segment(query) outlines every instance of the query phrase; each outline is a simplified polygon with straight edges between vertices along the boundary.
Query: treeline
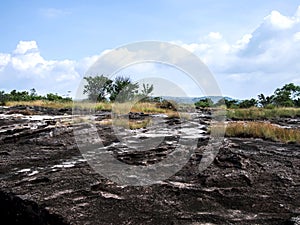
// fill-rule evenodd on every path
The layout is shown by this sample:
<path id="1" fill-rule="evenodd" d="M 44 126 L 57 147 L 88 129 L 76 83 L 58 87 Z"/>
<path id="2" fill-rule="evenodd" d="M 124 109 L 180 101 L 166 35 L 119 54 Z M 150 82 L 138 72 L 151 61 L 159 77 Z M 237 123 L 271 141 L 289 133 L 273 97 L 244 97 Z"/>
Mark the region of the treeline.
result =
<path id="1" fill-rule="evenodd" d="M 274 94 L 269 96 L 265 96 L 264 94 L 259 94 L 257 99 L 252 98 L 244 100 L 231 100 L 224 98 L 220 99 L 219 101 L 215 103 L 209 98 L 202 99 L 195 103 L 196 107 L 204 108 L 209 107 L 216 107 L 224 105 L 228 108 L 242 108 L 261 107 L 265 108 L 286 107 L 300 107 L 300 86 L 290 83 L 285 85 L 281 88 L 277 88 L 274 92 Z"/>
<path id="2" fill-rule="evenodd" d="M 3 105 L 7 102 L 10 101 L 29 101 L 42 100 L 51 101 L 68 102 L 72 101 L 72 98 L 68 97 L 63 97 L 57 94 L 50 93 L 44 96 L 38 95 L 35 89 L 34 88 L 29 91 L 19 91 L 13 90 L 9 93 L 5 93 L 4 91 L 0 91 L 0 104 Z"/>
<path id="3" fill-rule="evenodd" d="M 130 77 L 118 76 L 114 79 L 110 79 L 102 75 L 100 76 L 93 76 L 83 77 L 86 83 L 84 86 L 83 94 L 87 94 L 89 100 L 95 102 L 104 102 L 108 101 L 115 102 L 115 101 L 119 102 L 123 102 L 130 101 L 136 99 L 143 101 L 158 101 L 158 98 L 154 98 L 150 96 L 153 91 L 153 85 L 146 84 L 142 84 L 141 88 L 138 83 L 131 80 Z"/>

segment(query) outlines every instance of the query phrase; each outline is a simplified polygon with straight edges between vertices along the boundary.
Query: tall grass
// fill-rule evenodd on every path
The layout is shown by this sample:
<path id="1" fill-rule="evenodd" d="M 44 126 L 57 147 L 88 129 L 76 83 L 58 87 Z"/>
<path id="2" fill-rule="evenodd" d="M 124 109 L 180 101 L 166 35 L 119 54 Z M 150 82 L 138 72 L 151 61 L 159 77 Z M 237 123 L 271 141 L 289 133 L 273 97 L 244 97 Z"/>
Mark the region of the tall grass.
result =
<path id="1" fill-rule="evenodd" d="M 5 103 L 6 106 L 11 106 L 9 107 L 16 106 L 34 106 L 45 107 L 58 109 L 63 108 L 70 108 L 70 110 L 73 106 L 73 102 L 62 102 L 56 101 L 40 100 L 37 100 L 33 101 L 10 101 Z"/>
<path id="2" fill-rule="evenodd" d="M 227 112 L 227 117 L 232 119 L 241 120 L 259 120 L 263 119 L 284 118 L 289 118 L 300 117 L 300 108 L 276 108 L 272 109 L 260 108 L 253 107 L 255 108 L 243 109 L 228 109 Z"/>
<path id="3" fill-rule="evenodd" d="M 149 114 L 162 113 L 166 113 L 172 110 L 167 109 L 164 109 L 157 107 L 158 106 L 154 103 L 141 102 L 135 103 L 128 102 L 124 103 L 111 103 L 113 112 L 119 114 L 125 114 L 129 112 L 132 112 L 137 113 L 137 112 Z"/>
<path id="4" fill-rule="evenodd" d="M 35 101 L 14 101 L 8 102 L 4 105 L 9 106 L 20 106 L 18 105 L 27 106 L 36 106 L 53 108 L 57 109 L 62 108 L 67 108 L 72 109 L 73 106 L 77 109 L 89 109 L 97 111 L 109 111 L 114 110 L 115 113 L 119 113 L 119 114 L 131 112 L 155 113 L 166 113 L 172 111 L 167 109 L 158 108 L 155 103 L 149 103 L 139 102 L 135 104 L 129 102 L 127 103 L 119 103 L 101 102 L 97 103 L 81 102 L 66 102 L 39 100 Z"/>
<path id="5" fill-rule="evenodd" d="M 231 122 L 227 124 L 225 132 L 225 136 L 230 137 L 249 137 L 266 139 L 276 141 L 285 142 L 283 143 L 295 142 L 300 143 L 300 130 L 298 129 L 292 129 L 284 128 L 274 124 L 272 124 L 268 122 L 244 122 L 238 121 L 240 122 Z M 213 125 L 215 126 L 210 129 L 215 129 L 222 128 L 221 125 Z"/>

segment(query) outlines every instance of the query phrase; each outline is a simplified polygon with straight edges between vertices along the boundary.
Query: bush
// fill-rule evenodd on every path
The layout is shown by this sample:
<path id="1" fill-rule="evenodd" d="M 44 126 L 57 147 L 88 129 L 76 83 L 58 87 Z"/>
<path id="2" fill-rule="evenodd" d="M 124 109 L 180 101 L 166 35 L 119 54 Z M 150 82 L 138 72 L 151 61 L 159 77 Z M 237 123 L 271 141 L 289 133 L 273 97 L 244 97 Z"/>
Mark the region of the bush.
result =
<path id="1" fill-rule="evenodd" d="M 212 107 L 213 105 L 213 101 L 209 98 L 204 98 L 206 99 L 202 99 L 195 103 L 194 103 L 196 107 L 201 108 L 205 108 Z"/>
<path id="2" fill-rule="evenodd" d="M 5 105 L 5 104 L 8 100 L 8 98 L 7 93 L 6 95 L 4 91 L 0 91 L 0 105 Z"/>

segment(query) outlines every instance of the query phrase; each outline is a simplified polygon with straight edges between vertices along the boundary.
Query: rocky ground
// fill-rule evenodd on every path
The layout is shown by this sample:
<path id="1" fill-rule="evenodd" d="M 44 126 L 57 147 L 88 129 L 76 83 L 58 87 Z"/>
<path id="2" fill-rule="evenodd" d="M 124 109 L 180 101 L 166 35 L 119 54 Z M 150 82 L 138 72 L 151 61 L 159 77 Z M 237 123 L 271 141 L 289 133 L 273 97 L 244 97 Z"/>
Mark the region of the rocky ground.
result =
<path id="1" fill-rule="evenodd" d="M 107 123 L 100 123 L 110 118 L 109 113 L 97 113 L 94 117 L 96 131 L 101 140 L 104 152 L 129 165 L 145 166 L 154 165 L 163 160 L 177 148 L 183 148 L 179 138 L 187 141 L 197 139 L 196 149 L 184 167 L 169 178 L 151 185 L 137 186 L 128 186 L 112 181 L 96 172 L 88 163 L 89 157 L 99 157 L 95 151 L 81 153 L 79 149 L 80 143 L 74 138 L 74 130 L 84 132 L 84 127 L 74 124 L 69 110 L 51 110 L 37 107 L 33 108 L 17 107 L 13 108 L 1 108 L 0 113 L 0 218 L 8 224 L 157 224 L 290 224 L 300 224 L 300 144 L 284 144 L 257 139 L 225 138 L 213 163 L 203 171 L 199 172 L 198 168 L 209 141 L 207 126 L 210 122 L 210 115 L 202 112 L 191 115 L 190 124 L 176 118 L 154 117 L 146 115 L 130 115 L 130 119 L 140 120 L 146 117 L 154 121 L 148 127 L 133 131 L 122 129 L 116 131 Z M 281 120 L 279 124 L 300 128 L 298 119 L 292 122 Z M 140 151 L 142 140 L 148 140 L 148 150 Z M 151 146 L 151 139 L 159 138 L 161 143 L 157 146 Z M 127 148 L 128 143 L 134 148 Z"/>

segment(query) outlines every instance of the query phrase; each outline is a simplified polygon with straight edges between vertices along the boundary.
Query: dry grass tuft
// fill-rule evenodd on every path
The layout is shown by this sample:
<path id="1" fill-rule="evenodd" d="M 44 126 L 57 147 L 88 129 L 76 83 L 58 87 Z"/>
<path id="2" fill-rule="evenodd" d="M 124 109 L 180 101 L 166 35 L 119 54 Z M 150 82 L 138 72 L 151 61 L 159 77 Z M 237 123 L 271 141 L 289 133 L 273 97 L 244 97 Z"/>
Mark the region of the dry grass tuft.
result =
<path id="1" fill-rule="evenodd" d="M 106 125 L 112 125 L 118 127 L 122 127 L 126 129 L 130 129 L 133 130 L 137 129 L 146 128 L 146 127 L 151 125 L 152 122 L 150 118 L 145 119 L 143 120 L 139 120 L 135 121 L 122 118 L 118 118 L 118 119 L 111 120 L 108 122 L 106 122 Z"/>
<path id="2" fill-rule="evenodd" d="M 174 119 L 172 118 L 176 119 L 176 118 L 184 120 L 189 120 L 191 119 L 191 115 L 189 113 L 177 112 L 172 111 L 170 112 L 165 113 L 169 119 Z"/>
<path id="3" fill-rule="evenodd" d="M 227 112 L 227 117 L 230 118 L 238 120 L 255 120 L 268 119 L 285 117 L 288 118 L 300 117 L 300 108 L 276 108 L 272 109 L 262 108 L 252 107 L 254 108 L 244 109 L 228 109 Z"/>
<path id="4" fill-rule="evenodd" d="M 289 142 L 296 143 L 294 142 L 300 143 L 300 130 L 296 129 L 284 128 L 274 124 L 272 124 L 268 122 L 243 122 L 239 121 L 241 122 L 231 122 L 227 124 L 225 132 L 225 136 L 230 137 L 247 137 L 260 138 L 269 140 L 278 141 L 285 143 L 291 143 Z M 215 126 L 211 129 L 218 129 L 218 125 L 213 125 Z"/>
<path id="5" fill-rule="evenodd" d="M 16 106 L 20 106 L 18 105 L 27 106 L 34 106 L 45 107 L 58 109 L 65 108 L 72 108 L 73 106 L 73 102 L 59 102 L 53 101 L 41 100 L 38 100 L 34 101 L 10 101 L 5 103 L 6 106 L 11 106 L 9 107 Z"/>

